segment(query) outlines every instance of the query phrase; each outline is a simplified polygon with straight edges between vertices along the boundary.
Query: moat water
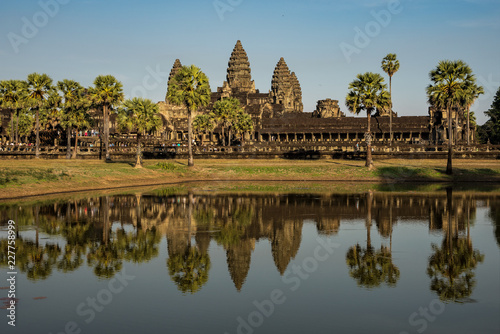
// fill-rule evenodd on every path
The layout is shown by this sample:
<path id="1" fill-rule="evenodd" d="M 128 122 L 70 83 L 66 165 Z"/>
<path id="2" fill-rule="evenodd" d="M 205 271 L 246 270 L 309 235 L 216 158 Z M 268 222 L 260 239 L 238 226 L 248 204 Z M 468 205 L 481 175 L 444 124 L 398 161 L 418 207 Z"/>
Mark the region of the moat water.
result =
<path id="1" fill-rule="evenodd" d="M 389 192 L 372 189 L 348 193 L 316 192 L 298 188 L 293 191 L 214 191 L 210 189 L 180 188 L 102 195 L 84 194 L 19 202 L 0 203 L 1 225 L 0 283 L 1 333 L 354 333 L 500 333 L 500 191 L 466 191 L 455 189 L 434 189 L 430 192 L 408 191 Z M 15 268 L 8 268 L 9 219 L 15 222 Z M 15 276 L 15 299 L 8 299 L 11 286 L 7 279 Z M 8 324 L 10 311 L 12 300 L 15 306 L 15 327 Z"/>

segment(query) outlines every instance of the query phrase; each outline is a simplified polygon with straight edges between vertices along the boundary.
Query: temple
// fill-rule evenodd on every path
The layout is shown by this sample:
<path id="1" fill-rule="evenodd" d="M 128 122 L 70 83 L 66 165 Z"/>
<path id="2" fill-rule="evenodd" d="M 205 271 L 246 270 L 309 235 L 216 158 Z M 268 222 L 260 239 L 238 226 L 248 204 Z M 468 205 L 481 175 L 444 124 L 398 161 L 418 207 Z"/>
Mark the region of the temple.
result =
<path id="1" fill-rule="evenodd" d="M 209 157 L 222 156 L 247 157 L 251 156 L 286 157 L 287 152 L 304 151 L 319 152 L 321 156 L 344 157 L 355 151 L 363 152 L 367 123 L 366 116 L 348 116 L 342 111 L 338 100 L 327 98 L 318 101 L 315 110 L 304 111 L 299 75 L 291 70 L 283 57 L 278 60 L 271 76 L 270 91 L 261 93 L 252 79 L 250 61 L 242 43 L 238 40 L 229 58 L 226 79 L 212 94 L 209 105 L 195 112 L 194 116 L 211 112 L 216 101 L 230 97 L 238 99 L 242 108 L 250 115 L 253 122 L 253 129 L 237 139 L 233 133 L 223 144 L 224 137 L 220 126 L 210 131 L 195 134 L 197 146 L 197 153 Z M 393 112 L 393 146 L 390 146 L 390 113 L 372 115 L 371 123 L 372 145 L 376 154 L 399 152 L 431 152 L 444 151 L 442 145 L 448 144 L 448 112 L 430 106 L 427 116 L 399 116 Z M 163 120 L 163 127 L 145 137 L 145 156 L 159 158 L 163 157 L 184 156 L 188 152 L 183 148 L 188 136 L 187 111 L 184 106 L 170 104 L 165 97 L 165 101 L 158 102 L 160 114 Z M 11 132 L 13 115 L 12 110 L 4 109 L 0 111 L 1 121 L 1 134 L 0 155 L 30 155 L 34 151 L 22 143 L 34 143 L 34 132 L 23 136 L 19 145 L 7 145 Z M 66 131 L 59 124 L 48 124 L 40 132 L 43 155 L 63 156 Z M 112 154 L 117 155 L 132 154 L 129 149 L 134 141 L 134 133 L 121 133 L 116 126 L 116 115 L 112 113 L 110 123 Z M 91 135 L 81 134 L 79 153 L 89 156 L 101 155 L 99 138 L 93 135 L 102 125 L 102 113 L 98 110 L 91 110 L 91 116 L 98 122 Z M 467 150 L 467 122 L 465 113 L 455 109 L 451 112 L 454 142 Z M 477 146 L 475 123 L 470 123 L 470 144 L 489 154 L 490 149 Z M 175 59 L 166 87 L 182 66 L 181 60 Z"/>
<path id="2" fill-rule="evenodd" d="M 272 74 L 271 89 L 268 93 L 262 93 L 256 88 L 251 76 L 251 70 L 249 58 L 240 41 L 238 40 L 229 58 L 226 80 L 211 96 L 211 103 L 198 113 L 208 113 L 216 101 L 229 97 L 237 98 L 246 112 L 250 114 L 254 123 L 254 132 L 246 134 L 245 143 L 252 144 L 267 142 L 286 143 L 290 144 L 302 142 L 318 142 L 329 143 L 362 142 L 367 128 L 366 117 L 348 117 L 341 111 L 338 100 L 328 98 L 318 101 L 315 111 L 304 112 L 300 82 L 296 74 L 290 70 L 284 58 L 279 59 Z M 394 112 L 393 123 L 394 141 L 401 143 L 442 144 L 448 141 L 447 127 L 448 121 L 446 112 L 430 107 L 428 116 L 399 116 Z M 167 140 L 179 141 L 187 137 L 187 126 L 185 108 L 173 105 L 166 102 L 159 102 L 160 110 L 167 124 L 165 134 Z M 374 143 L 387 143 L 390 137 L 389 113 L 373 116 L 371 129 Z M 454 138 L 466 141 L 466 118 L 455 110 L 452 115 L 455 129 Z M 210 133 L 197 135 L 199 140 L 216 146 L 221 143 L 221 131 L 217 128 Z M 181 65 L 177 58 L 173 66 L 169 81 Z M 474 134 L 476 129 L 471 126 L 471 143 L 475 142 Z"/>

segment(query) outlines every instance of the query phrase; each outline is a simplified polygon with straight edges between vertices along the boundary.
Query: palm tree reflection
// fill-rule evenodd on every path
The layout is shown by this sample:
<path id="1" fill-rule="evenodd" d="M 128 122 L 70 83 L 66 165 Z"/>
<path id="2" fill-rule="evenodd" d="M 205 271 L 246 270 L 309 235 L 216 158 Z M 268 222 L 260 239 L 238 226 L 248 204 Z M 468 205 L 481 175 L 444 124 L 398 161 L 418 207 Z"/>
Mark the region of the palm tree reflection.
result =
<path id="1" fill-rule="evenodd" d="M 373 195 L 371 191 L 366 194 L 367 212 L 366 220 L 367 238 L 367 247 L 363 248 L 358 244 L 354 246 L 350 247 L 346 255 L 346 262 L 349 268 L 349 275 L 356 280 L 358 285 L 369 288 L 374 288 L 380 286 L 383 282 L 390 286 L 395 286 L 400 275 L 398 267 L 393 264 L 391 249 L 385 246 L 381 246 L 380 249 L 374 249 L 371 244 L 371 237 L 370 233 L 372 221 L 372 211 Z"/>
<path id="2" fill-rule="evenodd" d="M 177 285 L 178 289 L 184 293 L 194 293 L 200 290 L 203 285 L 208 281 L 208 275 L 210 268 L 210 258 L 206 249 L 201 249 L 197 246 L 191 246 L 191 228 L 194 197 L 192 193 L 189 193 L 188 198 L 187 231 L 187 235 L 181 236 L 175 242 L 171 239 L 167 241 L 168 252 L 169 256 L 167 260 L 167 266 L 170 278 Z M 185 242 L 180 242 L 182 240 Z"/>
<path id="3" fill-rule="evenodd" d="M 450 187 L 447 191 L 447 217 L 448 221 L 447 230 L 440 248 L 437 244 L 432 244 L 433 253 L 429 258 L 427 273 L 431 280 L 430 289 L 436 293 L 442 301 L 451 302 L 463 302 L 471 295 L 476 284 L 474 269 L 476 268 L 477 264 L 483 262 L 485 256 L 476 249 L 473 249 L 469 231 L 469 221 L 467 221 L 467 238 L 459 237 L 458 232 L 458 222 L 456 214 L 452 220 L 452 191 Z"/>

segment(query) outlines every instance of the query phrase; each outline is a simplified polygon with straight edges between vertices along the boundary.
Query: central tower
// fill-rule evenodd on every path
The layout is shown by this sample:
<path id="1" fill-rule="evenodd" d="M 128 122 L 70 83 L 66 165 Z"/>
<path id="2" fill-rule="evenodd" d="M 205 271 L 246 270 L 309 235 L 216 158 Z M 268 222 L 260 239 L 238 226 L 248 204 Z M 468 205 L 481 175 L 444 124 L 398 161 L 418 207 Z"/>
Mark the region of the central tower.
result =
<path id="1" fill-rule="evenodd" d="M 243 48 L 240 40 L 238 40 L 233 50 L 229 60 L 228 65 L 226 80 L 223 84 L 222 91 L 227 94 L 230 93 L 256 93 L 255 82 L 251 80 L 251 72 L 250 65 L 247 54 Z"/>

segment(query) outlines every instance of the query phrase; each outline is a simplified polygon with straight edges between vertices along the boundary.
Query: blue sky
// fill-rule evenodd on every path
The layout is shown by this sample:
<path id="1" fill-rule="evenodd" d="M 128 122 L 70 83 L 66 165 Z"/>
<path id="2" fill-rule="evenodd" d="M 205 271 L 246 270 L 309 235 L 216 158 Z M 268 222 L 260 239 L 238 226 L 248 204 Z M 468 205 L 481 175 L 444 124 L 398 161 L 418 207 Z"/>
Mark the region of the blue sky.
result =
<path id="1" fill-rule="evenodd" d="M 97 75 L 110 73 L 123 82 L 126 97 L 143 96 L 156 101 L 164 100 L 168 74 L 176 57 L 185 65 L 194 64 L 207 73 L 213 92 L 224 82 L 229 58 L 237 39 L 241 40 L 249 58 L 256 87 L 262 92 L 269 91 L 273 70 L 280 57 L 284 57 L 291 71 L 295 72 L 301 84 L 305 111 L 313 111 L 317 100 L 327 98 L 338 99 L 342 110 L 346 112 L 345 99 L 348 84 L 360 73 L 370 71 L 384 74 L 380 67 L 381 59 L 388 53 L 396 53 L 402 67 L 393 77 L 393 95 L 394 109 L 400 115 L 428 115 L 425 88 L 429 84 L 428 73 L 443 59 L 462 59 L 469 64 L 486 92 L 473 107 L 480 125 L 486 121 L 483 111 L 487 110 L 500 83 L 500 0 L 312 0 L 306 1 L 286 0 L 218 0 L 160 1 L 25 0 L 21 1 L 3 1 L 0 5 L 0 79 L 23 79 L 34 71 L 49 74 L 54 80 L 73 79 L 89 87 Z"/>

